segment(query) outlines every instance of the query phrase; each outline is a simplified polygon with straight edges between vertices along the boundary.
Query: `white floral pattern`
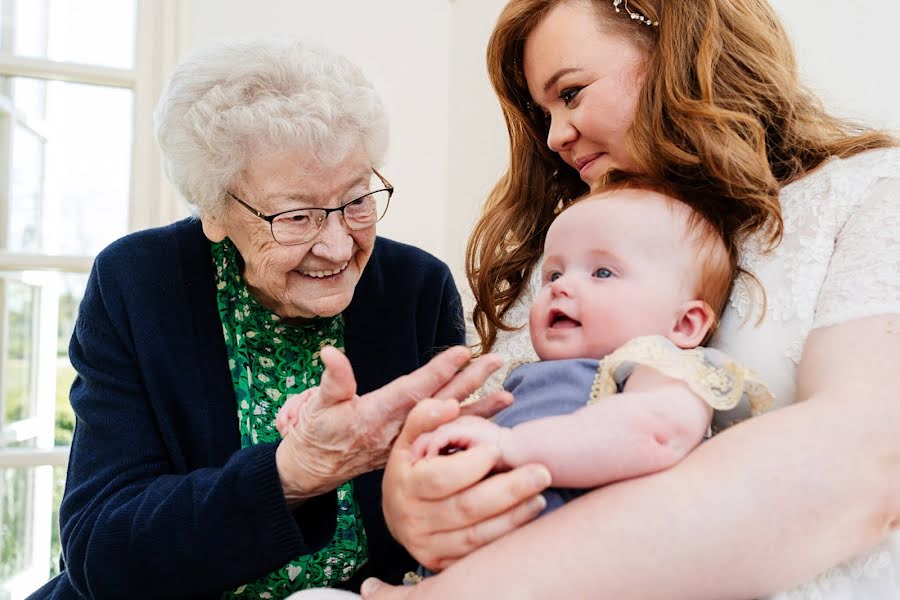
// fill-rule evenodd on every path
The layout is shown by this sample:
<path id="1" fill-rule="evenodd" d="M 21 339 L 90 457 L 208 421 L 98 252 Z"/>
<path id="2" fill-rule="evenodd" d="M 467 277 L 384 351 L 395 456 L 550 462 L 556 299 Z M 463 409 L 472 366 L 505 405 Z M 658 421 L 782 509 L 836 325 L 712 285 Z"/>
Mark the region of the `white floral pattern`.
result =
<path id="1" fill-rule="evenodd" d="M 748 239 L 742 250 L 741 265 L 755 275 L 765 291 L 765 314 L 758 324 L 763 301 L 746 278 L 737 283 L 719 329 L 711 344 L 759 373 L 774 394 L 773 409 L 794 403 L 796 370 L 806 338 L 813 329 L 873 315 L 900 314 L 900 149 L 869 151 L 847 159 L 832 159 L 808 176 L 784 188 L 780 198 L 784 223 L 784 238 L 772 252 L 766 252 L 762 235 Z M 801 587 L 774 596 L 771 600 L 900 600 L 900 532 L 896 532 L 884 543 L 865 555 L 838 565 Z M 508 361 L 536 359 L 526 326 L 512 332 L 500 332 L 492 349 Z M 526 289 L 504 319 L 512 326 L 527 325 L 529 307 L 540 286 L 539 264 Z M 747 405 L 716 414 L 716 428 L 724 428 L 751 416 Z"/>

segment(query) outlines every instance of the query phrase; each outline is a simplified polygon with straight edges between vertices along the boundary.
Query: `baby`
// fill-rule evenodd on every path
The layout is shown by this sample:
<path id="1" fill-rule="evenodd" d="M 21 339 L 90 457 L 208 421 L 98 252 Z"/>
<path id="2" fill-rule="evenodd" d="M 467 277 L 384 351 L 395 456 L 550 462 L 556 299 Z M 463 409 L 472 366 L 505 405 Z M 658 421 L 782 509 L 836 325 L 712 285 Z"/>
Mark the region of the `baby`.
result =
<path id="1" fill-rule="evenodd" d="M 515 403 L 491 420 L 466 415 L 418 438 L 412 450 L 416 461 L 450 449 L 465 449 L 477 444 L 493 444 L 500 450 L 503 469 L 535 462 L 547 465 L 555 488 L 543 494 L 551 511 L 579 492 L 559 488 L 584 489 L 660 471 L 677 463 L 708 434 L 713 411 L 731 409 L 745 396 L 756 412 L 771 398 L 757 377 L 717 350 L 699 347 L 709 338 L 726 303 L 737 269 L 736 259 L 712 225 L 686 205 L 649 187 L 631 185 L 587 196 L 560 213 L 549 229 L 545 242 L 541 289 L 533 301 L 529 318 L 531 340 L 540 361 L 511 366 L 503 386 L 514 395 Z"/>

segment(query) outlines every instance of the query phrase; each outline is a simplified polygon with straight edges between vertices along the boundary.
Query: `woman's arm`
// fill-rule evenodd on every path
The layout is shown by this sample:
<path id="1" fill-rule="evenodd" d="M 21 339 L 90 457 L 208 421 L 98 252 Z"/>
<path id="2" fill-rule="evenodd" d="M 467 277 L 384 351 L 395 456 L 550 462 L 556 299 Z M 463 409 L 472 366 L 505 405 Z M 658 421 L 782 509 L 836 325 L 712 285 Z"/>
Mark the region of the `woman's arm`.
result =
<path id="1" fill-rule="evenodd" d="M 900 403 L 896 398 L 900 383 L 900 316 L 870 317 L 814 331 L 809 337 L 799 371 L 798 404 L 743 422 L 702 445 L 671 470 L 597 490 L 471 554 L 441 574 L 407 590 L 385 588 L 369 598 L 502 596 L 528 598 L 575 597 L 579 596 L 684 599 L 756 597 L 793 586 L 883 540 L 900 522 Z"/>

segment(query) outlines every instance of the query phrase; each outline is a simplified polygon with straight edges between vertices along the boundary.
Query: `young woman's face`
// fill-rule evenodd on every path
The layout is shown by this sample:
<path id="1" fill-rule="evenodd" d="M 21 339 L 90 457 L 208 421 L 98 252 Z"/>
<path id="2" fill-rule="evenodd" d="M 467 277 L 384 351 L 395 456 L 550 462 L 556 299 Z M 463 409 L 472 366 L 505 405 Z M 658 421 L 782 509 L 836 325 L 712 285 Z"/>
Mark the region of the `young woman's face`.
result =
<path id="1" fill-rule="evenodd" d="M 565 162 L 578 171 L 582 180 L 590 185 L 611 168 L 635 170 L 634 162 L 625 145 L 625 135 L 633 120 L 637 98 L 644 81 L 643 68 L 644 52 L 631 40 L 605 31 L 589 2 L 565 2 L 558 5 L 537 25 L 526 40 L 524 51 L 524 71 L 532 99 L 544 111 L 549 123 L 547 143 Z"/>

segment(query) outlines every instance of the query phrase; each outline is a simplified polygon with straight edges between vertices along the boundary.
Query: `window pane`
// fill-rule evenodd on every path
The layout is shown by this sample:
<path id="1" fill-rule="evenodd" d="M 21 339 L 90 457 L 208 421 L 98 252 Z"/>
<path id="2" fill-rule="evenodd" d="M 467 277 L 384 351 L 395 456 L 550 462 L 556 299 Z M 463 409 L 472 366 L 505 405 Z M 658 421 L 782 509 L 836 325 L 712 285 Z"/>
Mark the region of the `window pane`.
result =
<path id="1" fill-rule="evenodd" d="M 0 580 L 4 580 L 28 567 L 32 553 L 33 536 L 32 531 L 32 513 L 34 486 L 34 469 L 16 469 L 2 468 L 0 472 Z"/>
<path id="2" fill-rule="evenodd" d="M 74 414 L 69 401 L 69 391 L 75 376 L 75 371 L 68 359 L 68 346 L 73 332 L 78 309 L 86 286 L 87 275 L 77 274 L 65 274 L 60 276 L 62 280 L 60 288 L 58 328 L 58 343 L 56 375 L 56 403 L 55 446 L 65 446 L 70 445 L 74 428 Z"/>
<path id="3" fill-rule="evenodd" d="M 13 12 L 4 16 L 3 37 L 6 44 L 10 44 L 17 55 L 127 69 L 133 68 L 134 62 L 136 0 L 16 0 L 8 3 Z"/>
<path id="4" fill-rule="evenodd" d="M 6 288 L 5 305 L 3 313 L 3 331 L 6 337 L 6 372 L 1 375 L 5 402 L 2 415 L 2 423 L 9 424 L 32 416 L 32 411 L 34 396 L 35 368 L 34 337 L 36 333 L 35 320 L 38 298 L 37 289 L 14 279 L 4 277 L 0 273 L 0 283 Z"/>
<path id="5" fill-rule="evenodd" d="M 39 250 L 41 241 L 41 201 L 43 185 L 44 143 L 36 133 L 16 123 L 12 129 L 11 151 L 12 163 L 10 193 L 10 204 L 7 236 L 9 249 L 15 251 L 35 252 Z"/>
<path id="6" fill-rule="evenodd" d="M 24 56 L 41 57 L 46 57 L 47 22 L 48 18 L 48 0 L 34 0 L 33 2 L 18 0 L 11 1 L 5 0 L 3 4 L 4 8 L 3 21 L 3 48 Z"/>
<path id="7" fill-rule="evenodd" d="M 43 80 L 24 78 L 12 78 L 11 82 L 12 86 L 12 90 L 11 94 L 13 103 L 17 110 L 21 111 L 27 118 L 41 121 L 45 118 L 47 81 Z"/>
<path id="8" fill-rule="evenodd" d="M 55 466 L 53 469 L 53 499 L 52 504 L 53 508 L 51 532 L 52 532 L 51 551 L 50 578 L 59 574 L 59 560 L 61 552 L 61 547 L 59 531 L 59 508 L 64 490 L 67 471 L 66 467 L 62 466 Z"/>
<path id="9" fill-rule="evenodd" d="M 40 88 L 29 78 L 13 78 L 16 89 L 29 89 L 28 102 L 33 106 L 45 102 L 45 116 L 40 129 L 46 139 L 21 124 L 14 125 L 12 132 L 11 204 L 8 219 L 7 245 L 10 250 L 56 254 L 92 255 L 127 231 L 132 137 L 132 90 L 52 81 L 46 83 L 45 100 L 40 97 Z"/>
<path id="10" fill-rule="evenodd" d="M 46 252 L 68 254 L 95 254 L 113 240 L 124 235 L 127 229 L 132 145 L 132 90 L 57 82 L 51 82 L 48 91 L 47 122 L 51 137 L 47 150 L 47 207 L 52 218 L 47 220 Z"/>

